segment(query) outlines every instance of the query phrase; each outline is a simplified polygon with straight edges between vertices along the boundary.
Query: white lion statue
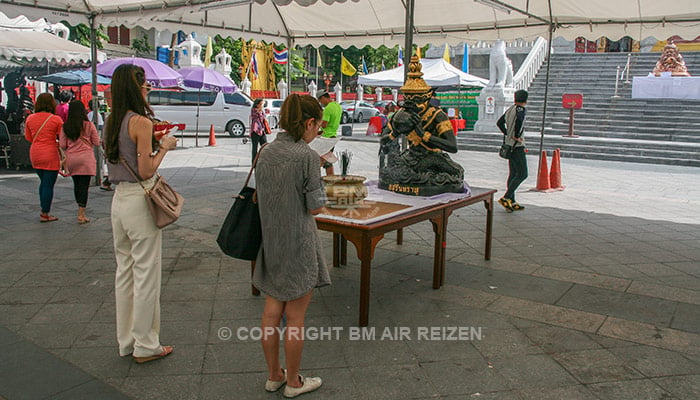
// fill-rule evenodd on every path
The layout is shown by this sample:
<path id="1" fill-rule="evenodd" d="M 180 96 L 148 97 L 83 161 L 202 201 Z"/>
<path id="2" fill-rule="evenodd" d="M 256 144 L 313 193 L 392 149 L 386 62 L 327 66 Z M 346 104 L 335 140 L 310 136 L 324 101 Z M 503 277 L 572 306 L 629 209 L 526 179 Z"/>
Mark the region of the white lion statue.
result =
<path id="1" fill-rule="evenodd" d="M 489 82 L 487 87 L 513 87 L 513 69 L 511 61 L 506 55 L 505 46 L 505 42 L 502 40 L 496 40 L 490 53 L 489 68 Z"/>

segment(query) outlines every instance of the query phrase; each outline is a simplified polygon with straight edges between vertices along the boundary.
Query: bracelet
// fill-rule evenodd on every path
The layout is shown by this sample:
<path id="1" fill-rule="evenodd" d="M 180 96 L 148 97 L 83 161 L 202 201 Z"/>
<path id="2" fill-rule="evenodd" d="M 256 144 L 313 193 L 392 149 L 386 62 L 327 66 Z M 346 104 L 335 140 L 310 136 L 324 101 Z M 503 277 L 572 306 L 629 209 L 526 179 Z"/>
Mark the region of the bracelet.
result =
<path id="1" fill-rule="evenodd" d="M 428 132 L 424 132 L 422 139 L 424 142 L 428 142 L 430 139 L 432 135 L 432 134 Z"/>

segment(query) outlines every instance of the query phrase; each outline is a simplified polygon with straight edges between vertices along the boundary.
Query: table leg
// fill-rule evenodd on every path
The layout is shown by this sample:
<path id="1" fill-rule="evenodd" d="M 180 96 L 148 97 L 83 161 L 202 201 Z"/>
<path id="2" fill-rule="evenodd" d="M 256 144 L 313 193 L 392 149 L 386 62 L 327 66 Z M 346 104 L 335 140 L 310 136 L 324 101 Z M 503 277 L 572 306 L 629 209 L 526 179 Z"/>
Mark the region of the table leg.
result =
<path id="1" fill-rule="evenodd" d="M 443 240 L 441 249 L 442 253 L 440 263 L 440 281 L 439 285 L 440 287 L 444 285 L 445 277 L 446 249 L 447 233 L 448 219 L 451 214 L 451 211 L 444 210 L 442 225 L 442 234 Z"/>
<path id="2" fill-rule="evenodd" d="M 486 200 L 484 200 L 484 204 L 487 211 L 486 231 L 485 236 L 485 251 L 484 256 L 485 260 L 490 260 L 491 254 L 492 229 L 493 219 L 493 194 Z"/>
<path id="3" fill-rule="evenodd" d="M 347 265 L 347 239 L 341 235 L 340 240 L 340 265 Z"/>
<path id="4" fill-rule="evenodd" d="M 255 296 L 259 296 L 260 294 L 260 293 L 259 289 L 254 286 L 251 281 L 251 285 L 252 295 Z M 251 278 L 253 274 L 255 269 L 256 261 L 252 260 L 254 261 L 251 261 Z"/>
<path id="5" fill-rule="evenodd" d="M 340 264 L 340 237 L 341 235 L 337 233 L 333 233 L 333 254 L 332 261 L 333 267 L 338 268 Z"/>
<path id="6" fill-rule="evenodd" d="M 398 230 L 397 228 L 397 236 L 396 241 L 397 245 L 402 245 L 403 239 L 403 228 L 399 228 Z"/>
<path id="7" fill-rule="evenodd" d="M 433 282 L 433 289 L 439 289 L 441 285 L 441 268 L 444 256 L 444 248 L 443 250 L 444 242 L 444 213 L 441 213 L 440 216 L 430 219 L 435 234 L 434 251 L 434 259 Z"/>
<path id="8" fill-rule="evenodd" d="M 359 326 L 364 327 L 368 326 L 368 325 L 370 290 L 371 266 L 371 245 L 369 238 L 363 237 L 360 247 L 357 252 L 361 254 L 361 278 L 359 316 Z"/>
<path id="9" fill-rule="evenodd" d="M 353 243 L 357 251 L 357 255 L 361 262 L 360 293 L 359 326 L 368 326 L 370 289 L 371 267 L 371 261 L 373 257 L 376 244 L 383 238 L 383 234 L 372 237 L 366 234 L 352 234 L 346 238 Z"/>

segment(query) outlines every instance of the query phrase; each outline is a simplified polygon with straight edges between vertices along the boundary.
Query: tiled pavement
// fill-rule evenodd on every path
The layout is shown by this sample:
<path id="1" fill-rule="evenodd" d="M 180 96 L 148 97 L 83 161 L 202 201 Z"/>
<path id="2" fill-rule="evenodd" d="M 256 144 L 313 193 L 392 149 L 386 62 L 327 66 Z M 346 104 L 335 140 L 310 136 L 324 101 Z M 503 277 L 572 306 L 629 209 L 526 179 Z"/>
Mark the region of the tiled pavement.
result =
<path id="1" fill-rule="evenodd" d="M 431 288 L 433 232 L 428 222 L 404 230 L 404 245 L 396 246 L 391 233 L 380 243 L 373 261 L 370 321 L 379 338 L 385 329 L 406 328 L 412 340 L 350 340 L 349 332 L 358 320 L 359 265 L 351 250 L 347 266 L 332 270 L 333 285 L 317 291 L 308 312 L 307 327 L 342 327 L 339 339 L 307 341 L 302 365 L 305 374 L 322 376 L 325 384 L 318 392 L 302 396 L 309 399 L 612 399 L 700 399 L 700 170 L 692 168 L 562 159 L 564 191 L 546 194 L 526 191 L 535 183 L 536 158 L 529 157 L 531 175 L 517 197 L 528 209 L 511 215 L 495 209 L 493 260 L 483 261 L 483 206 L 458 210 L 448 226 L 446 285 L 438 291 Z M 53 211 L 62 220 L 49 224 L 38 223 L 37 177 L 30 173 L 0 172 L 0 361 L 0 399 L 278 399 L 283 395 L 264 393 L 265 367 L 259 343 L 236 335 L 239 330 L 258 326 L 263 299 L 250 296 L 249 265 L 222 255 L 214 243 L 215 234 L 250 165 L 249 146 L 235 139 L 219 138 L 217 147 L 184 148 L 169 154 L 161 171 L 188 201 L 182 218 L 164 233 L 162 312 L 162 342 L 176 346 L 172 357 L 142 366 L 118 357 L 115 336 L 113 280 L 114 263 L 108 214 L 111 194 L 92 188 L 88 207 L 93 223 L 77 225 L 70 179 L 59 179 Z M 470 185 L 503 189 L 507 167 L 495 154 L 460 152 L 455 157 L 465 168 Z M 376 143 L 343 141 L 337 149 L 350 148 L 355 157 L 350 171 L 376 179 Z M 425 327 L 480 327 L 482 335 L 455 341 L 418 340 L 417 331 Z M 321 232 L 329 254 L 332 235 Z M 221 339 L 229 329 L 234 337 Z"/>

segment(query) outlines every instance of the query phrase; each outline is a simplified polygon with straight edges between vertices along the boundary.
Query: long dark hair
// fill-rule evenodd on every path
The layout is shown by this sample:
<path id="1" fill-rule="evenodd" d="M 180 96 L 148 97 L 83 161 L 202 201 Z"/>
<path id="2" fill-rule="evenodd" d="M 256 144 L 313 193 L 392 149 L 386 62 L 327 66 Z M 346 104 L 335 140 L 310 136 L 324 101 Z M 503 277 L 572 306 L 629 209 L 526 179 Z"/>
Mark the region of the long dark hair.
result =
<path id="1" fill-rule="evenodd" d="M 297 141 L 301 139 L 304 133 L 305 129 L 304 123 L 311 118 L 318 119 L 322 119 L 323 111 L 317 99 L 309 95 L 290 94 L 283 103 L 281 108 L 279 125 L 285 130 Z"/>
<path id="2" fill-rule="evenodd" d="M 105 152 L 108 161 L 112 163 L 119 163 L 119 134 L 122 122 L 128 111 L 132 111 L 139 115 L 149 118 L 153 117 L 153 112 L 144 97 L 142 91 L 142 86 L 146 83 L 145 72 L 143 68 L 139 66 L 131 64 L 124 64 L 117 67 L 112 77 L 111 91 L 112 95 L 112 100 L 111 113 L 106 121 L 104 134 Z"/>
<path id="3" fill-rule="evenodd" d="M 84 126 L 84 122 L 88 120 L 86 110 L 84 104 L 78 100 L 72 100 L 69 104 L 68 116 L 63 126 L 63 130 L 67 138 L 74 141 L 80 137 Z"/>

